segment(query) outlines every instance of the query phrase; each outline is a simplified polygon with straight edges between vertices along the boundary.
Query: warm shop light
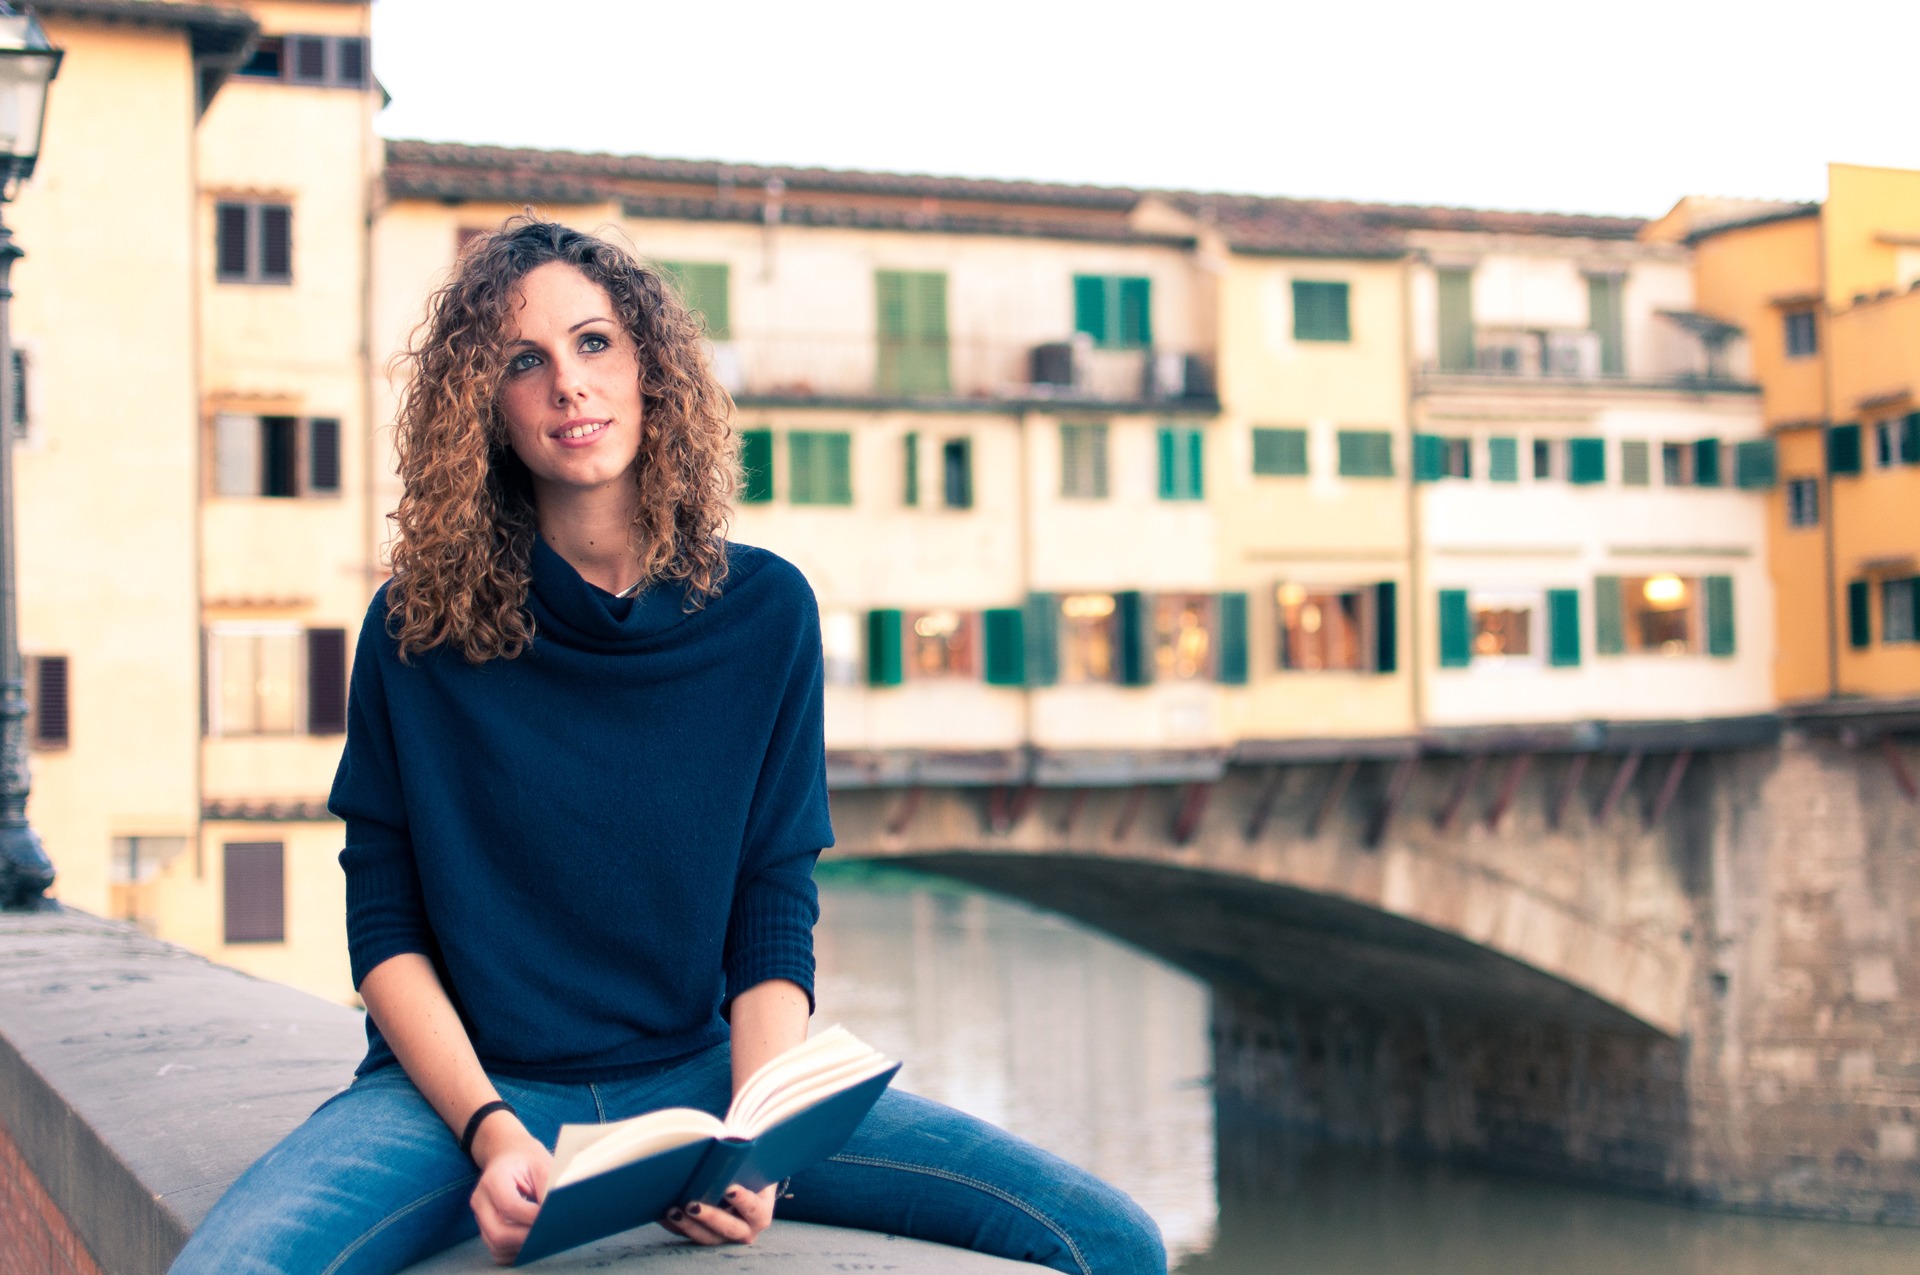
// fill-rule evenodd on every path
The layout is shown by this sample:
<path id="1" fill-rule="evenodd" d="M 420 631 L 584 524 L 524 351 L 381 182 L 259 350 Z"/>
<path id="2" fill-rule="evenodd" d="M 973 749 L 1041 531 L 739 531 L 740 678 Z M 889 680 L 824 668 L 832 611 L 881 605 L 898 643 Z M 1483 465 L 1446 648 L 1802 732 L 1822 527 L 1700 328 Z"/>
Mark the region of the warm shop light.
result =
<path id="1" fill-rule="evenodd" d="M 959 626 L 959 617 L 956 612 L 949 610 L 927 612 L 915 621 L 914 630 L 919 637 L 931 639 L 949 637 L 954 634 Z"/>
<path id="2" fill-rule="evenodd" d="M 1299 623 L 1302 630 L 1309 634 L 1319 632 L 1322 626 L 1322 615 L 1321 608 L 1316 605 L 1307 605 L 1299 611 Z"/>
<path id="3" fill-rule="evenodd" d="M 1657 607 L 1671 607 L 1682 603 L 1686 597 L 1686 584 L 1678 576 L 1671 574 L 1662 574 L 1647 579 L 1643 586 L 1643 596 L 1648 603 Z"/>
<path id="4" fill-rule="evenodd" d="M 1281 586 L 1278 592 L 1278 600 L 1281 605 L 1288 607 L 1299 606 L 1305 599 L 1308 593 L 1303 585 L 1296 583 L 1289 583 Z"/>
<path id="5" fill-rule="evenodd" d="M 1062 614 L 1069 619 L 1101 619 L 1109 616 L 1115 611 L 1115 600 L 1111 594 L 1076 594 L 1066 596 L 1062 601 Z"/>

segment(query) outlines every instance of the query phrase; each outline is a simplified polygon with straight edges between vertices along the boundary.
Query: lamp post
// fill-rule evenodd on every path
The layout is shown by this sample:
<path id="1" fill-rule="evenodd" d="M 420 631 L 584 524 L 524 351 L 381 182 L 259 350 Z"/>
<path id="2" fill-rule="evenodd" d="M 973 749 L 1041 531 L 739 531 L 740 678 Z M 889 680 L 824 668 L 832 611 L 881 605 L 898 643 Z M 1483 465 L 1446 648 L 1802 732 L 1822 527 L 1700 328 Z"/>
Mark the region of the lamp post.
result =
<path id="1" fill-rule="evenodd" d="M 22 254 L 0 220 L 0 908 L 35 908 L 56 874 L 26 816 L 30 779 L 25 724 L 27 710 L 18 637 L 13 491 L 14 369 L 8 321 L 11 266 Z M 0 2 L 0 206 L 11 199 L 34 168 L 40 147 L 48 89 L 59 68 L 63 52 L 51 46 L 37 19 Z"/>

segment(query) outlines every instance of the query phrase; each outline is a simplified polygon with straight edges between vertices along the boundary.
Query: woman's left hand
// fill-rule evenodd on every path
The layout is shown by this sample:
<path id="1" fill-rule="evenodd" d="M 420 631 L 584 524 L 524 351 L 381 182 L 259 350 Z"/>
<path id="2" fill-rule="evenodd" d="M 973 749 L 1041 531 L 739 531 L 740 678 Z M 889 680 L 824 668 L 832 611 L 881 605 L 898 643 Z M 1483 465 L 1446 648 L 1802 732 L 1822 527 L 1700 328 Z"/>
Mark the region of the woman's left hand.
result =
<path id="1" fill-rule="evenodd" d="M 770 1186 L 756 1194 L 735 1185 L 728 1188 L 721 1205 L 689 1204 L 669 1211 L 661 1224 L 667 1229 L 701 1245 L 716 1245 L 730 1243 L 751 1244 L 772 1221 L 777 1187 Z"/>

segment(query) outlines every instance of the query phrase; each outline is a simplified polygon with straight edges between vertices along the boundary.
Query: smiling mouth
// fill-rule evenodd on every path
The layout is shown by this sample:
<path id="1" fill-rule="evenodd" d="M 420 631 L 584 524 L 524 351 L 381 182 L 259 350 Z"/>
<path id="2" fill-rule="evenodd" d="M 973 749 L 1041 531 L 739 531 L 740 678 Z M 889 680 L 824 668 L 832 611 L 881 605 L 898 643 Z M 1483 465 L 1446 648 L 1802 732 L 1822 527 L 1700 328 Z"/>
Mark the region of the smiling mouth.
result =
<path id="1" fill-rule="evenodd" d="M 606 428 L 610 422 L 602 420 L 580 422 L 558 432 L 556 436 L 561 439 L 576 439 L 583 438 L 598 432 Z"/>

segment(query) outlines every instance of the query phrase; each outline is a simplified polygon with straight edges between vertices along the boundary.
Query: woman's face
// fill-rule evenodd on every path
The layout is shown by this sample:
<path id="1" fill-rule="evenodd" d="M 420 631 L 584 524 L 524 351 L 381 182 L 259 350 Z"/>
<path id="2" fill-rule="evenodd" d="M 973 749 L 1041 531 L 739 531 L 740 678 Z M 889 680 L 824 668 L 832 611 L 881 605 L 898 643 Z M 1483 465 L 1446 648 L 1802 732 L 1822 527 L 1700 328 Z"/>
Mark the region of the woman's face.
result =
<path id="1" fill-rule="evenodd" d="M 499 403 L 513 449 L 532 474 L 536 500 L 563 499 L 624 484 L 641 442 L 642 416 L 638 351 L 604 288 L 569 263 L 550 262 L 527 273 L 516 291 L 507 318 L 507 366 Z"/>

